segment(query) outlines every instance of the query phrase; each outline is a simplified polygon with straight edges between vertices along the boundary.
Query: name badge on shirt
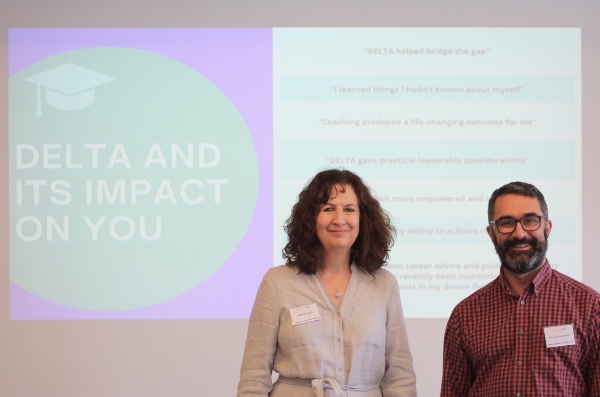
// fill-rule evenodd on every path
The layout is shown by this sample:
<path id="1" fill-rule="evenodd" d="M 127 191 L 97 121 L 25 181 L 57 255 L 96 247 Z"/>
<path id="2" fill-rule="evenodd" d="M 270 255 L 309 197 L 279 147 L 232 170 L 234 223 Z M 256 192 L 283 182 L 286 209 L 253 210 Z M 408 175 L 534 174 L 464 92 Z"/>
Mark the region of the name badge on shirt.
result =
<path id="1" fill-rule="evenodd" d="M 549 348 L 564 346 L 574 345 L 576 344 L 574 332 L 573 328 L 573 324 L 567 324 L 556 326 L 544 327 L 544 331 L 546 343 L 546 347 Z"/>
<path id="2" fill-rule="evenodd" d="M 293 326 L 308 322 L 322 320 L 316 303 L 311 304 L 302 306 L 290 309 L 291 321 Z"/>

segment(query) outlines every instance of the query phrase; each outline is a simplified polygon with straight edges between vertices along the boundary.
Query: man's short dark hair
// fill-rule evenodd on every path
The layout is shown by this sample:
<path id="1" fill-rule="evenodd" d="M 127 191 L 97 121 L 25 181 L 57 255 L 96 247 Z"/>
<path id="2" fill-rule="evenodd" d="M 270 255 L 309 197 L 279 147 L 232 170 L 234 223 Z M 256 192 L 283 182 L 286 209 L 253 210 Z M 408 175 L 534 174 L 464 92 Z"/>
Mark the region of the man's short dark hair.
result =
<path id="1" fill-rule="evenodd" d="M 540 204 L 544 219 L 548 220 L 548 209 L 543 194 L 533 185 L 528 183 L 516 181 L 517 182 L 511 182 L 495 190 L 490 197 L 488 204 L 488 221 L 492 221 L 494 216 L 494 209 L 495 203 L 498 197 L 511 194 L 519 195 L 529 197 L 537 198 Z"/>

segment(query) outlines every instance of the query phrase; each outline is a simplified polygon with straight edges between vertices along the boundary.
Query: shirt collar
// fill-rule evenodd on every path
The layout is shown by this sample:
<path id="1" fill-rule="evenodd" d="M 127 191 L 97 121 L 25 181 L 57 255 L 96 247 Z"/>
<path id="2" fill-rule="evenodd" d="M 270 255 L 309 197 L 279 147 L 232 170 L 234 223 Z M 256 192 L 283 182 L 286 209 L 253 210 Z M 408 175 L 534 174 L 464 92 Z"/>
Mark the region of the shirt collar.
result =
<path id="1" fill-rule="evenodd" d="M 536 276 L 531 282 L 527 288 L 531 290 L 535 295 L 539 294 L 550 278 L 552 273 L 552 269 L 550 266 L 549 262 L 546 258 L 539 271 Z M 510 289 L 501 267 L 500 274 L 500 279 L 504 288 L 509 295 L 515 295 L 510 292 Z"/>
<path id="2" fill-rule="evenodd" d="M 551 268 L 548 260 L 546 259 L 540 270 L 536 276 L 532 281 L 533 287 L 533 291 L 536 295 L 539 294 L 550 278 L 552 273 L 552 268 Z"/>

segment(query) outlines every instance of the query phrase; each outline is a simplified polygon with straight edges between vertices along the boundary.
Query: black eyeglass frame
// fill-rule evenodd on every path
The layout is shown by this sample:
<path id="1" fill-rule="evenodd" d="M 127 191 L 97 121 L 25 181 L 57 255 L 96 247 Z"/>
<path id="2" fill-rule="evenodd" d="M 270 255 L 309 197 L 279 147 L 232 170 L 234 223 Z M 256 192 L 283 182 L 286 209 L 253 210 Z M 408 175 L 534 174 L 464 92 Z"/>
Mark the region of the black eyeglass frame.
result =
<path id="1" fill-rule="evenodd" d="M 513 233 L 516 229 L 516 228 L 517 223 L 520 223 L 524 231 L 533 231 L 538 230 L 541 226 L 542 222 L 540 221 L 545 217 L 538 215 L 528 215 L 519 219 L 509 218 L 498 218 L 500 219 L 489 221 L 490 225 L 495 225 L 498 232 L 502 234 L 508 234 Z M 515 221 L 514 226 L 511 231 L 500 231 L 496 222 L 497 222 L 504 219 L 510 219 L 514 221 Z M 528 229 L 523 225 L 522 220 L 527 218 L 537 218 L 538 220 L 538 226 L 534 229 Z"/>

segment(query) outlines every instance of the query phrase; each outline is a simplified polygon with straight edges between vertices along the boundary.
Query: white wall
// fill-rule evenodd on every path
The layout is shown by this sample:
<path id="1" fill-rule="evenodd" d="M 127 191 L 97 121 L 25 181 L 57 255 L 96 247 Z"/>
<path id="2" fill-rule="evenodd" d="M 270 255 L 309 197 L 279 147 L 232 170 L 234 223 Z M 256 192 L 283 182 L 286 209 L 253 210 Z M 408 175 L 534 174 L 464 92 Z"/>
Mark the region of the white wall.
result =
<path id="1" fill-rule="evenodd" d="M 390 27 L 582 27 L 583 123 L 583 281 L 600 290 L 600 271 L 595 264 L 600 254 L 597 228 L 600 223 L 600 180 L 597 176 L 600 160 L 597 152 L 600 145 L 600 26 L 597 22 L 600 6 L 597 1 L 477 1 L 360 1 L 266 1 L 254 2 L 237 0 L 219 1 L 91 1 L 61 0 L 50 2 L 42 0 L 4 0 L 0 6 L 0 44 L 3 61 L 0 66 L 0 73 L 7 77 L 7 28 L 12 27 L 301 27 L 369 26 Z M 8 161 L 1 161 L 0 167 L 0 276 L 0 395 L 14 397 L 78 397 L 231 396 L 235 392 L 247 324 L 247 320 L 183 320 L 9 321 L 8 226 Z M 430 397 L 438 394 L 441 375 L 441 353 L 445 319 L 408 319 L 409 336 L 414 357 L 420 396 Z M 8 159 L 8 128 L 7 79 L 2 79 L 0 89 L 5 94 L 0 97 L 0 158 Z"/>

